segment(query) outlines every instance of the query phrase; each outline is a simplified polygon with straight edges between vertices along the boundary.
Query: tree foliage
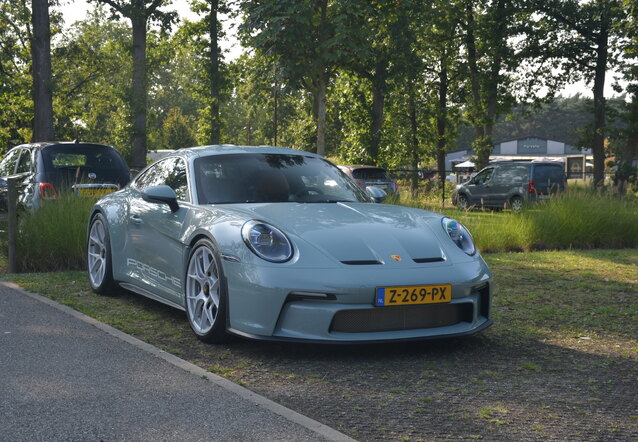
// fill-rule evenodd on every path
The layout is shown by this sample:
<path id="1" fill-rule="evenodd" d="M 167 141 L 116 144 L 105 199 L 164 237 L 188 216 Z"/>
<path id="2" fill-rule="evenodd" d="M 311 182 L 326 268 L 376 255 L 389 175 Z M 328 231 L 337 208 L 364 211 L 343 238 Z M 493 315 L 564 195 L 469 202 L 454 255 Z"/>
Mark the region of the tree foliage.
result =
<path id="1" fill-rule="evenodd" d="M 627 170 L 635 154 L 637 59 L 636 3 L 629 0 L 431 0 L 242 0 L 236 3 L 245 53 L 234 60 L 225 61 L 218 42 L 225 38 L 221 24 L 231 2 L 220 0 L 190 0 L 190 6 L 199 19 L 176 24 L 174 13 L 165 12 L 170 0 L 91 0 L 95 6 L 86 19 L 71 26 L 61 26 L 57 7 L 51 7 L 54 129 L 59 139 L 82 139 L 115 145 L 135 168 L 144 163 L 145 150 L 222 142 L 240 144 L 275 144 L 324 153 L 340 162 L 376 164 L 397 169 L 428 167 L 442 169 L 446 153 L 457 147 L 473 147 L 480 164 L 487 161 L 493 143 L 522 136 L 540 136 L 579 145 L 584 133 L 596 147 L 602 139 L 614 150 L 619 171 Z M 0 140 L 2 148 L 31 139 L 34 116 L 32 91 L 31 14 L 28 0 L 0 0 Z M 554 98 L 563 84 L 582 78 L 592 86 L 594 100 Z M 626 101 L 612 107 L 599 86 L 611 69 L 616 69 Z M 609 151 L 595 150 L 597 165 Z"/>

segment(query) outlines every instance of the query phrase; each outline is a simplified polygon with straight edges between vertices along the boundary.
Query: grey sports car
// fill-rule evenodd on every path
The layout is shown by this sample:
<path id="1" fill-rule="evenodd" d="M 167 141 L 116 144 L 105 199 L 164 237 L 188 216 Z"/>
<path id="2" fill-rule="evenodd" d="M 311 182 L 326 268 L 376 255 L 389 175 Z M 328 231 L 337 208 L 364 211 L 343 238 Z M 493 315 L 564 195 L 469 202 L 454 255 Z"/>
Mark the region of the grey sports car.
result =
<path id="1" fill-rule="evenodd" d="M 472 334 L 490 326 L 491 272 L 475 247 L 470 233 L 458 222 L 442 215 L 418 209 L 374 203 L 368 194 L 330 162 L 315 154 L 290 149 L 269 147 L 241 147 L 226 145 L 181 149 L 147 167 L 125 188 L 99 199 L 90 214 L 88 232 L 88 274 L 93 290 L 106 295 L 121 287 L 186 311 L 192 331 L 206 342 L 222 342 L 229 333 L 255 339 L 353 343 L 424 339 Z"/>

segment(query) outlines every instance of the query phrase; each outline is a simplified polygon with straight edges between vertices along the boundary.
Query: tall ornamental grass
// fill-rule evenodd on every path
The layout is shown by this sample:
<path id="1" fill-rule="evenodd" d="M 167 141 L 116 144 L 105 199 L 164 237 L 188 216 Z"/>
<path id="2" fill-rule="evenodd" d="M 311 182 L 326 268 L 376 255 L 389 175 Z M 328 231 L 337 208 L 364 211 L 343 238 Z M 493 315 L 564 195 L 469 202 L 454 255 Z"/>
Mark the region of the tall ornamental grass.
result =
<path id="1" fill-rule="evenodd" d="M 486 210 L 476 210 L 462 211 L 455 208 L 441 209 L 429 201 L 402 197 L 401 204 L 443 213 L 460 221 L 471 231 L 477 245 L 482 252 L 520 251 L 554 249 L 622 248 L 638 246 L 638 201 L 631 197 L 620 198 L 609 193 L 580 188 L 576 188 L 547 200 L 529 205 L 520 213 L 514 213 L 509 210 L 494 211 Z"/>
<path id="2" fill-rule="evenodd" d="M 441 212 L 460 221 L 470 229 L 481 252 L 521 251 L 551 249 L 615 248 L 638 247 L 638 201 L 634 198 L 619 198 L 609 194 L 579 188 L 575 188 L 544 202 L 529 205 L 520 213 L 514 213 L 509 210 L 495 211 L 483 210 L 461 211 L 455 208 L 441 209 L 427 201 L 402 196 L 400 204 Z M 23 271 L 42 271 L 72 269 L 84 269 L 86 265 L 86 232 L 89 212 L 95 200 L 88 198 L 78 198 L 72 195 L 62 195 L 59 199 L 46 202 L 42 208 L 33 213 L 23 213 L 20 218 L 17 246 L 18 266 Z"/>
<path id="3" fill-rule="evenodd" d="M 621 198 L 602 192 L 592 190 L 576 189 L 557 196 L 538 205 L 538 207 L 531 206 L 520 214 L 526 225 L 526 235 L 529 239 L 530 248 L 536 249 L 595 248 L 621 248 L 638 246 L 638 204 L 634 198 Z"/>
<path id="4" fill-rule="evenodd" d="M 88 215 L 96 200 L 89 198 L 79 198 L 72 194 L 62 194 L 55 200 L 45 201 L 42 207 L 34 212 L 25 212 L 20 214 L 18 236 L 16 246 L 17 264 L 20 271 L 51 271 L 71 269 L 84 269 L 86 265 L 86 238 Z"/>

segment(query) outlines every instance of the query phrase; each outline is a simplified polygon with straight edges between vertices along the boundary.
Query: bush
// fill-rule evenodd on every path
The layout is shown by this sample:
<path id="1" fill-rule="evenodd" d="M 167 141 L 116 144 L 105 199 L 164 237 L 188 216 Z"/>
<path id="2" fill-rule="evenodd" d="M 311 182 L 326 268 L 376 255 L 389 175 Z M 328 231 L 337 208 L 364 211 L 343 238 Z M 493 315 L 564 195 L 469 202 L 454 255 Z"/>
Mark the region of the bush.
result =
<path id="1" fill-rule="evenodd" d="M 19 271 L 49 271 L 86 268 L 86 240 L 88 215 L 96 200 L 89 198 L 79 198 L 72 194 L 61 194 L 57 200 L 46 201 L 40 209 L 32 213 L 28 212 L 20 214 L 16 246 L 17 264 Z"/>

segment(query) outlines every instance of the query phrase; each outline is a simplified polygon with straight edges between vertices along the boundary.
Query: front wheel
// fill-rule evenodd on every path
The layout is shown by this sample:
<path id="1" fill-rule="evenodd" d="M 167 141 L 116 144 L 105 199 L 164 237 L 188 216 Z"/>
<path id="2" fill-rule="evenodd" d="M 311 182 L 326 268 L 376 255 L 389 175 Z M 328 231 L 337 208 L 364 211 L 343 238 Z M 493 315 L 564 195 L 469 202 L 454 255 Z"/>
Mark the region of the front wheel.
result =
<path id="1" fill-rule="evenodd" d="M 211 343 L 220 343 L 227 340 L 226 327 L 226 320 L 227 298 L 220 261 L 214 245 L 207 239 L 202 239 L 196 243 L 190 254 L 186 274 L 185 299 L 186 311 L 189 323 L 193 331 L 200 340 Z"/>
<path id="2" fill-rule="evenodd" d="M 112 262 L 109 231 L 104 217 L 101 213 L 97 213 L 93 218 L 90 225 L 87 248 L 87 267 L 91 288 L 97 293 L 104 295 L 110 295 L 114 293 L 117 288 L 112 272 Z"/>
<path id="3" fill-rule="evenodd" d="M 469 203 L 467 197 L 463 194 L 459 194 L 457 198 L 457 208 L 460 210 L 467 210 L 469 206 Z"/>
<path id="4" fill-rule="evenodd" d="M 515 196 L 511 198 L 510 203 L 510 208 L 515 212 L 519 212 L 522 210 L 523 206 L 523 201 L 521 197 L 519 196 Z"/>

